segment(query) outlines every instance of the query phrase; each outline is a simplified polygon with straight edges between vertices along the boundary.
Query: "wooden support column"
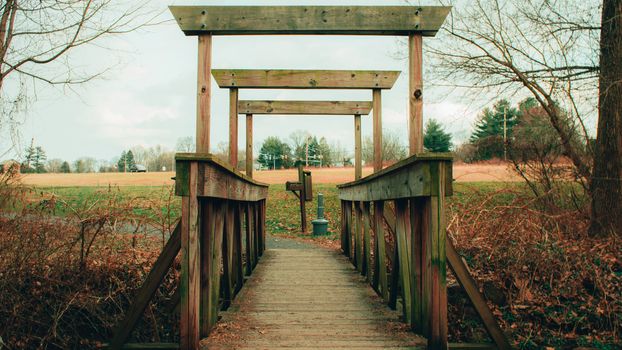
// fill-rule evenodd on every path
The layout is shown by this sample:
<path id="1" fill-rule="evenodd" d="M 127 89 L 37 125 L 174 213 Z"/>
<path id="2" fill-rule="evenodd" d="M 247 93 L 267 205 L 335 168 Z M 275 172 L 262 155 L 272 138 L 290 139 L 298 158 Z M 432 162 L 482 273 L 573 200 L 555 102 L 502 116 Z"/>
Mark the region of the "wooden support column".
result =
<path id="1" fill-rule="evenodd" d="M 252 178 L 253 176 L 253 114 L 246 114 L 246 175 Z"/>
<path id="2" fill-rule="evenodd" d="M 423 99 L 422 92 L 423 88 L 422 73 L 423 68 L 422 63 L 422 36 L 419 34 L 411 34 L 409 37 L 409 97 L 409 154 L 411 155 L 423 152 Z"/>
<path id="3" fill-rule="evenodd" d="M 433 349 L 446 350 L 448 346 L 447 339 L 447 307 L 446 274 L 446 222 L 444 206 L 446 188 L 445 169 L 447 165 L 443 162 L 430 163 L 430 171 L 432 179 L 431 197 L 429 199 L 429 225 L 425 225 L 422 234 L 427 236 L 426 254 L 429 258 L 430 265 L 428 274 L 430 279 L 429 287 L 429 302 L 427 306 L 427 322 L 429 326 L 427 330 L 428 348 Z"/>
<path id="4" fill-rule="evenodd" d="M 382 150 L 382 126 L 381 93 L 381 89 L 373 89 L 373 102 L 373 133 L 374 155 L 374 172 L 379 172 L 382 168 L 383 159 Z"/>
<path id="5" fill-rule="evenodd" d="M 202 34 L 198 36 L 198 59 L 197 98 L 196 138 L 196 152 L 201 153 L 209 153 L 210 143 L 211 89 L 211 60 L 212 36 L 209 34 Z"/>
<path id="6" fill-rule="evenodd" d="M 355 135 L 354 133 L 355 143 L 355 180 L 358 180 L 362 178 L 362 147 L 361 124 L 361 115 L 354 115 L 354 127 Z"/>
<path id="7" fill-rule="evenodd" d="M 395 201 L 396 211 L 396 247 L 398 252 L 397 257 L 399 261 L 400 279 L 402 288 L 403 304 L 406 322 L 410 324 L 412 321 L 412 292 L 411 283 L 412 279 L 411 272 L 411 263 L 408 251 L 407 239 L 406 235 L 410 235 L 410 223 L 408 213 L 408 204 L 407 200 L 400 199 Z"/>
<path id="8" fill-rule="evenodd" d="M 230 91 L 229 121 L 229 161 L 233 168 L 237 170 L 238 156 L 238 88 L 231 88 Z"/>
<path id="9" fill-rule="evenodd" d="M 374 204 L 374 223 L 375 245 L 376 272 L 377 278 L 378 288 L 383 298 L 387 303 L 389 299 L 386 260 L 386 249 L 383 218 L 384 218 L 384 201 L 376 201 Z"/>
<path id="10" fill-rule="evenodd" d="M 200 293 L 200 252 L 199 229 L 199 209 L 197 193 L 198 187 L 198 163 L 191 162 L 189 172 L 189 195 L 182 197 L 182 222 L 181 237 L 182 267 L 180 284 L 181 296 L 180 323 L 180 349 L 187 350 L 191 350 L 198 349 L 200 337 L 199 328 Z"/>

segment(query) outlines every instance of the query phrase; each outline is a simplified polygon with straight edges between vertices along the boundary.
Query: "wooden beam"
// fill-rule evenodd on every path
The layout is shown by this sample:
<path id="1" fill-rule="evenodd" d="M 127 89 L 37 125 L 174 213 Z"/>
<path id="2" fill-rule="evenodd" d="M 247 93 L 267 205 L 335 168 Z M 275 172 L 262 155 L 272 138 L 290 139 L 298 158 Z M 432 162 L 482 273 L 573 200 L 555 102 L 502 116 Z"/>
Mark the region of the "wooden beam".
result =
<path id="1" fill-rule="evenodd" d="M 377 172 L 381 170 L 383 166 L 382 141 L 382 124 L 381 89 L 373 89 L 373 136 L 374 158 L 374 172 Z"/>
<path id="2" fill-rule="evenodd" d="M 192 163 L 189 168 L 188 185 L 189 191 L 188 195 L 182 198 L 181 241 L 182 262 L 180 283 L 181 293 L 180 326 L 180 348 L 184 350 L 191 350 L 199 348 L 200 332 L 199 321 L 200 299 L 200 262 L 199 258 L 200 252 L 199 227 L 199 212 L 197 192 L 198 180 L 198 163 Z"/>
<path id="3" fill-rule="evenodd" d="M 342 70 L 243 70 L 213 69 L 212 74 L 220 88 L 287 89 L 388 89 L 392 88 L 401 71 L 364 71 Z"/>
<path id="4" fill-rule="evenodd" d="M 208 153 L 210 146 L 210 129 L 211 107 L 211 65 L 212 59 L 211 55 L 212 45 L 212 36 L 208 34 L 203 34 L 198 37 L 198 47 L 197 92 L 196 142 L 196 152 L 201 153 Z"/>
<path id="5" fill-rule="evenodd" d="M 147 277 L 138 291 L 131 306 L 122 322 L 117 327 L 114 333 L 114 337 L 108 347 L 113 350 L 122 349 L 124 344 L 129 338 L 136 325 L 143 314 L 150 301 L 168 272 L 180 250 L 181 246 L 181 222 L 178 222 L 168 241 L 153 266 Z"/>
<path id="6" fill-rule="evenodd" d="M 253 160 L 254 162 L 253 155 L 253 114 L 246 114 L 246 173 L 245 175 L 251 178 L 253 177 Z"/>
<path id="7" fill-rule="evenodd" d="M 336 186 L 339 188 L 339 199 L 353 201 L 366 201 L 387 200 L 427 196 L 431 195 L 432 177 L 430 171 L 430 165 L 437 163 L 449 163 L 442 169 L 446 173 L 444 177 L 446 184 L 446 195 L 450 196 L 452 193 L 451 163 L 452 157 L 446 153 L 426 153 L 410 157 L 380 171 L 364 178 L 360 180 Z"/>
<path id="8" fill-rule="evenodd" d="M 129 350 L 174 350 L 179 349 L 179 344 L 175 343 L 128 343 L 123 345 L 120 349 Z M 102 348 L 107 349 L 113 349 L 112 345 L 102 344 Z"/>
<path id="9" fill-rule="evenodd" d="M 241 100 L 238 105 L 238 112 L 241 114 L 281 115 L 351 115 L 355 114 L 362 115 L 367 115 L 371 110 L 371 102 L 363 101 L 257 101 Z"/>
<path id="10" fill-rule="evenodd" d="M 362 144 L 361 121 L 361 115 L 354 115 L 354 129 L 355 133 L 354 137 L 355 141 L 355 180 L 358 180 L 362 178 Z"/>
<path id="11" fill-rule="evenodd" d="M 226 199 L 242 201 L 258 201 L 266 198 L 268 193 L 268 185 L 257 181 L 233 169 L 231 165 L 210 154 L 178 153 L 176 156 L 176 171 L 175 194 L 181 196 L 187 196 L 189 192 L 187 181 L 189 170 L 191 164 L 198 163 L 199 173 L 202 175 L 199 181 L 197 193 L 199 197 L 206 197 Z"/>
<path id="12" fill-rule="evenodd" d="M 238 109 L 237 111 L 238 103 L 238 88 L 231 88 L 230 90 L 229 131 L 229 161 L 233 168 L 237 170 L 238 156 Z"/>
<path id="13" fill-rule="evenodd" d="M 494 342 L 499 350 L 510 350 L 512 348 L 507 338 L 497 323 L 496 319 L 489 308 L 475 281 L 471 276 L 465 264 L 456 250 L 451 240 L 447 240 L 445 245 L 447 261 L 454 275 L 467 294 L 483 323 L 489 335 Z"/>
<path id="14" fill-rule="evenodd" d="M 423 142 L 423 87 L 422 72 L 423 68 L 422 63 L 423 58 L 422 51 L 422 36 L 413 34 L 409 36 L 409 123 L 409 154 L 413 155 L 424 151 Z"/>
<path id="15" fill-rule="evenodd" d="M 431 6 L 422 7 L 410 6 L 170 6 L 169 8 L 181 29 L 187 35 L 197 35 L 203 33 L 210 33 L 214 35 L 257 35 L 289 34 L 374 35 L 405 35 L 416 33 L 427 36 L 434 36 L 443 24 L 451 8 Z"/>

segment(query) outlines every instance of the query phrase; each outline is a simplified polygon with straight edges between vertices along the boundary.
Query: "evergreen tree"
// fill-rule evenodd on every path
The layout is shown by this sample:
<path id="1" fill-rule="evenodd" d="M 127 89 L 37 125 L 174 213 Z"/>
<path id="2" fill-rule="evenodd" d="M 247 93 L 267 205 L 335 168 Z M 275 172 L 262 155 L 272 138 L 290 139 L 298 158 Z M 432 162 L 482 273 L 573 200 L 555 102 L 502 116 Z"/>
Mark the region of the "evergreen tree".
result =
<path id="1" fill-rule="evenodd" d="M 126 158 L 127 156 L 125 151 L 122 151 L 122 153 L 117 163 L 119 173 L 120 172 L 126 172 L 126 163 L 127 159 Z M 129 167 L 128 168 L 129 170 Z"/>
<path id="2" fill-rule="evenodd" d="M 258 162 L 270 169 L 278 169 L 284 167 L 288 167 L 291 163 L 291 150 L 289 145 L 283 142 L 277 137 L 269 137 L 263 142 L 258 159 Z"/>
<path id="3" fill-rule="evenodd" d="M 127 162 L 126 162 L 128 169 L 126 170 L 130 171 L 134 170 L 136 168 L 136 164 L 134 156 L 132 151 L 130 149 L 126 154 Z"/>
<path id="4" fill-rule="evenodd" d="M 63 173 L 71 173 L 71 169 L 69 163 L 66 161 L 64 161 L 61 166 L 60 168 L 60 172 Z"/>
<path id="5" fill-rule="evenodd" d="M 451 135 L 444 130 L 440 123 L 433 119 L 430 119 L 426 125 L 424 136 L 424 145 L 425 149 L 431 152 L 449 152 L 451 145 Z"/>
<path id="6" fill-rule="evenodd" d="M 504 99 L 498 101 L 494 104 L 492 109 L 486 108 L 479 117 L 470 140 L 477 148 L 476 158 L 479 159 L 503 158 L 505 146 L 504 143 L 504 129 L 507 136 L 507 140 L 511 138 L 513 126 L 517 124 L 519 115 L 519 110 L 510 106 L 510 102 Z"/>
<path id="7" fill-rule="evenodd" d="M 45 165 L 45 161 L 47 160 L 47 156 L 44 150 L 39 146 L 38 145 L 35 149 L 34 154 L 32 161 L 32 168 L 38 173 L 42 173 L 46 172 Z"/>

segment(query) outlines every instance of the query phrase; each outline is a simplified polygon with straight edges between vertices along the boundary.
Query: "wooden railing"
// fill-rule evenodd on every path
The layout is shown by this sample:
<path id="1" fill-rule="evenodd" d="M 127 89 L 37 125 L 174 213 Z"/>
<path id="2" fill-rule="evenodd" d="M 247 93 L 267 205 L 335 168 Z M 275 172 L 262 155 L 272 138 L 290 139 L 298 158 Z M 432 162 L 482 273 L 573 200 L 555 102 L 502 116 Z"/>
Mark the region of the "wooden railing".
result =
<path id="1" fill-rule="evenodd" d="M 451 157 L 443 154 L 425 154 L 411 157 L 363 179 L 338 186 L 342 209 L 341 242 L 344 253 L 391 307 L 395 308 L 399 291 L 401 291 L 403 311 L 406 320 L 416 332 L 427 337 L 430 348 L 439 349 L 447 348 L 447 310 L 445 249 L 446 235 L 444 205 L 445 197 L 452 194 Z"/>
<path id="2" fill-rule="evenodd" d="M 218 312 L 227 308 L 244 283 L 244 275 L 250 275 L 265 249 L 265 230 L 266 200 L 269 185 L 257 182 L 236 171 L 226 163 L 209 154 L 176 154 L 175 193 L 182 198 L 182 217 L 161 255 L 156 262 L 122 323 L 118 326 L 109 348 L 114 349 L 127 348 L 162 348 L 199 349 L 199 339 L 207 336 L 218 319 Z M 174 297 L 172 310 L 179 308 L 180 318 L 180 344 L 145 344 L 125 345 L 139 319 L 173 262 L 179 251 L 181 251 L 181 274 L 179 286 Z"/>
<path id="3" fill-rule="evenodd" d="M 502 349 L 512 349 L 507 339 L 501 330 L 464 263 L 446 234 L 445 198 L 453 194 L 452 179 L 452 159 L 451 155 L 428 153 L 413 156 L 360 180 L 338 186 L 341 203 L 341 246 L 344 253 L 390 307 L 396 309 L 399 295 L 405 320 L 415 332 L 427 337 L 429 349 L 448 349 L 446 273 L 449 267 L 473 304 L 494 344 L 491 348 Z M 451 348 L 473 348 L 472 344 L 452 344 Z M 475 348 L 488 348 L 479 343 Z"/>

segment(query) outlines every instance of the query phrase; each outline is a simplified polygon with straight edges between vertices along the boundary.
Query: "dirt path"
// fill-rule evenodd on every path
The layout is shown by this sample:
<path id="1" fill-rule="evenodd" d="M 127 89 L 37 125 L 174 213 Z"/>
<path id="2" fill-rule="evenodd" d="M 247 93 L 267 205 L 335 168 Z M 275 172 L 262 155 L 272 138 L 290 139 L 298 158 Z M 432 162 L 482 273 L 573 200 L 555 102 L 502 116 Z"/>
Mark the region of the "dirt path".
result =
<path id="1" fill-rule="evenodd" d="M 171 178 L 175 176 L 175 172 L 155 172 L 151 173 L 102 173 L 80 174 L 23 174 L 21 180 L 26 185 L 61 187 L 86 186 L 105 186 L 109 185 L 120 186 L 154 186 L 171 185 L 175 182 Z M 520 181 L 519 177 L 512 173 L 507 164 L 454 164 L 453 173 L 454 179 L 459 182 L 499 182 Z M 348 182 L 354 180 L 354 168 L 311 168 L 314 184 L 336 184 Z M 286 169 L 288 170 L 261 171 L 255 172 L 255 178 L 259 181 L 271 184 L 283 184 L 287 181 L 297 181 L 297 169 Z M 363 168 L 363 176 L 371 174 L 372 168 Z"/>

